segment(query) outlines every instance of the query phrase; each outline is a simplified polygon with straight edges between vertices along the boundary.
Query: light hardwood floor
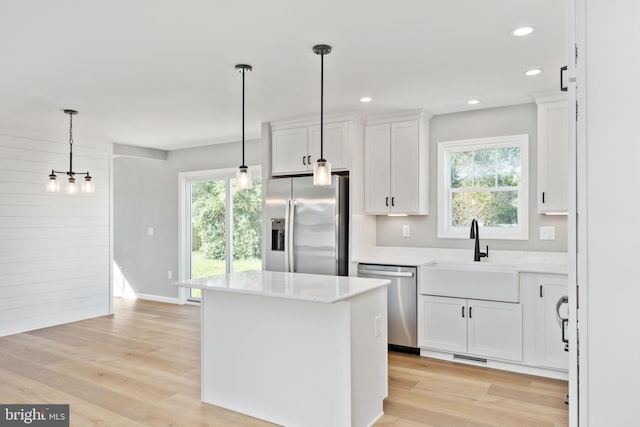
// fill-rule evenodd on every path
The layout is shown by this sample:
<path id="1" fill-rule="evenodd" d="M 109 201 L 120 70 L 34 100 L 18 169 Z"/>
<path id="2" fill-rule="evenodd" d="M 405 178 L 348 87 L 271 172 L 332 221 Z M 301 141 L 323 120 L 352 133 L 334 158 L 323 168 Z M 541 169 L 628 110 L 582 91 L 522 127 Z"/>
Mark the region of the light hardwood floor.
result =
<path id="1" fill-rule="evenodd" d="M 115 316 L 103 317 L 0 338 L 0 403 L 70 403 L 72 426 L 233 426 L 265 426 L 271 424 L 200 402 L 200 341 L 199 306 L 181 306 L 138 300 L 115 299 Z M 567 390 L 567 382 L 499 371 L 395 353 L 389 353 L 389 395 L 384 404 L 385 414 L 377 426 L 567 426 L 568 412 L 563 400 Z"/>

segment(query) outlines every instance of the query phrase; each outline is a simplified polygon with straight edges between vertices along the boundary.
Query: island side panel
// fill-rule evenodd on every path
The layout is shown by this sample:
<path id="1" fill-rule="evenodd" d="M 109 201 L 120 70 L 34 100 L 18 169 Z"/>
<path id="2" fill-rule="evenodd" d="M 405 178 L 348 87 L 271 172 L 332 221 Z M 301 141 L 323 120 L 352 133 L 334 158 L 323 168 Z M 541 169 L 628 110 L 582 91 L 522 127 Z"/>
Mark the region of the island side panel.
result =
<path id="1" fill-rule="evenodd" d="M 383 401 L 388 395 L 387 308 L 387 287 L 382 287 L 350 299 L 351 320 L 352 406 L 352 426 L 370 426 L 383 415 Z"/>
<path id="2" fill-rule="evenodd" d="M 202 305 L 202 401 L 283 425 L 328 426 L 351 426 L 351 374 L 349 308 L 349 300 L 331 304 L 203 290 Z"/>

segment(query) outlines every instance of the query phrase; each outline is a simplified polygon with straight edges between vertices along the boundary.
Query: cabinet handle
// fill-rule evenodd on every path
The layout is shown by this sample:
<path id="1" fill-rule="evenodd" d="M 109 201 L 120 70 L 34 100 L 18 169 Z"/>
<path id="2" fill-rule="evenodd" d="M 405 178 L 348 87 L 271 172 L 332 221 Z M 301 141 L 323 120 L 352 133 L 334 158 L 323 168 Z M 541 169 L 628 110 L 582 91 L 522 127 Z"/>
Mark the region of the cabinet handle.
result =
<path id="1" fill-rule="evenodd" d="M 565 92 L 568 91 L 568 87 L 564 85 L 563 79 L 564 73 L 569 68 L 566 66 L 564 66 L 560 68 L 560 90 Z"/>
<path id="2" fill-rule="evenodd" d="M 543 296 L 543 287 L 541 284 L 539 287 L 539 295 L 541 299 Z"/>
<path id="3" fill-rule="evenodd" d="M 472 307 L 469 307 L 469 318 L 472 318 Z"/>
<path id="4" fill-rule="evenodd" d="M 545 201 L 545 192 L 542 192 L 542 202 L 544 205 Z"/>
<path id="5" fill-rule="evenodd" d="M 308 165 L 311 165 L 312 162 L 311 161 L 310 155 L 307 156 L 307 161 Z"/>
<path id="6" fill-rule="evenodd" d="M 385 204 L 388 208 L 389 204 L 389 199 L 388 195 L 385 199 Z"/>
<path id="7" fill-rule="evenodd" d="M 461 313 L 463 319 L 465 316 L 465 308 L 463 305 L 461 308 Z"/>
<path id="8" fill-rule="evenodd" d="M 303 156 L 303 165 L 306 165 L 306 156 Z"/>
<path id="9" fill-rule="evenodd" d="M 391 197 L 391 204 L 394 208 L 395 204 L 395 203 L 394 200 L 395 202 L 395 197 Z"/>

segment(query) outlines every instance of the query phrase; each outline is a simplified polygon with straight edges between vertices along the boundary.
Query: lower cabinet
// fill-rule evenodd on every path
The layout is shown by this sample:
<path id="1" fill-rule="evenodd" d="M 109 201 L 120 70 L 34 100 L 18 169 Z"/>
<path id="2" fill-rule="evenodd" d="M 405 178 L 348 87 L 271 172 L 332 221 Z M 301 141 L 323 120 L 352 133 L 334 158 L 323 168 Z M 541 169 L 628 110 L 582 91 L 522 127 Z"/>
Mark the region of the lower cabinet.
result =
<path id="1" fill-rule="evenodd" d="M 433 296 L 419 295 L 419 308 L 418 312 L 419 332 L 419 346 L 422 347 L 476 356 L 516 361 L 522 361 L 522 304 Z"/>
<path id="2" fill-rule="evenodd" d="M 565 349 L 565 345 L 562 341 L 562 322 L 558 317 L 556 307 L 559 306 L 560 315 L 566 319 L 569 305 L 562 303 L 562 298 L 568 295 L 568 281 L 566 276 L 550 276 L 538 275 L 536 279 L 536 283 L 535 344 L 535 352 L 536 362 L 538 366 L 563 369 L 568 369 L 568 353 Z"/>

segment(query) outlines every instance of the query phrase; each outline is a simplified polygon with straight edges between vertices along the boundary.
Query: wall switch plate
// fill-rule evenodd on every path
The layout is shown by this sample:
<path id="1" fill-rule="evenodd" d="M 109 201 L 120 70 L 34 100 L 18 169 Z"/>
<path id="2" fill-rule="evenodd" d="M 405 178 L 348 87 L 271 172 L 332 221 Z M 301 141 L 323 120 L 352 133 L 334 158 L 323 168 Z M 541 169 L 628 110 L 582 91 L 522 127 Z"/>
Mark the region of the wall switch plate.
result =
<path id="1" fill-rule="evenodd" d="M 539 229 L 540 236 L 540 240 L 555 240 L 555 227 L 553 226 L 541 226 Z"/>
<path id="2" fill-rule="evenodd" d="M 168 270 L 167 277 L 169 279 L 173 279 L 173 277 L 172 270 Z"/>
<path id="3" fill-rule="evenodd" d="M 402 236 L 405 237 L 410 237 L 410 225 L 403 225 L 402 230 Z"/>
<path id="4" fill-rule="evenodd" d="M 148 227 L 148 236 L 153 237 L 155 235 L 155 231 L 154 227 Z"/>

